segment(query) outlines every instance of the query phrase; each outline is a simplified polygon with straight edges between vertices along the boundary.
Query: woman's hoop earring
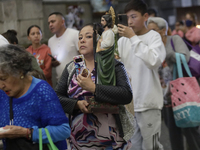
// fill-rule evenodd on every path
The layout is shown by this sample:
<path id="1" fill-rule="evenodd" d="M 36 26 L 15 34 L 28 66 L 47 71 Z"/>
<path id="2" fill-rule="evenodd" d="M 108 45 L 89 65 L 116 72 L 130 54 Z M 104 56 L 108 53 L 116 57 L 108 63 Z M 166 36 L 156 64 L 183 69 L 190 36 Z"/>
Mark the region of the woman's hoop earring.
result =
<path id="1" fill-rule="evenodd" d="M 24 79 L 24 75 L 23 75 L 19 78 Z"/>

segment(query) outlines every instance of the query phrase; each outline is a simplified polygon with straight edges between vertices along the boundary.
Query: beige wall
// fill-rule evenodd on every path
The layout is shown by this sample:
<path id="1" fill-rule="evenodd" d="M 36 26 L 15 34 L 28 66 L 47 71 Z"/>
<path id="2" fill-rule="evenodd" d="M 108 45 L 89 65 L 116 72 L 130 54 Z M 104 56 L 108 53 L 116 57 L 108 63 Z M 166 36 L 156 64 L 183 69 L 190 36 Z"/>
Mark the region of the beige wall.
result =
<path id="1" fill-rule="evenodd" d="M 0 29 L 0 33 L 6 32 L 9 29 L 13 29 L 17 31 L 18 33 L 18 37 L 17 35 L 20 44 L 23 44 L 28 43 L 27 37 L 26 34 L 27 30 L 30 25 L 36 24 L 40 26 L 43 30 L 43 11 L 42 0 L 2 0 L 0 3 L 0 24 L 1 28 Z"/>
<path id="2" fill-rule="evenodd" d="M 42 0 L 3 0 L 1 1 L 0 2 L 0 33 L 6 32 L 9 29 L 13 29 L 17 31 L 18 35 L 17 36 L 20 44 L 26 45 L 30 44 L 30 43 L 27 38 L 27 31 L 28 27 L 34 24 L 39 25 L 41 28 L 43 32 L 43 41 L 41 42 L 47 42 L 48 40 L 52 35 L 48 28 L 48 15 L 53 12 L 58 11 L 64 14 L 64 16 L 67 12 L 67 6 L 71 5 L 72 4 L 77 4 L 84 8 L 85 10 L 84 14 L 80 17 L 84 19 L 84 23 L 88 23 L 92 21 L 92 14 L 91 7 L 89 2 L 73 3 L 60 2 L 58 3 L 46 2 L 42 2 Z"/>

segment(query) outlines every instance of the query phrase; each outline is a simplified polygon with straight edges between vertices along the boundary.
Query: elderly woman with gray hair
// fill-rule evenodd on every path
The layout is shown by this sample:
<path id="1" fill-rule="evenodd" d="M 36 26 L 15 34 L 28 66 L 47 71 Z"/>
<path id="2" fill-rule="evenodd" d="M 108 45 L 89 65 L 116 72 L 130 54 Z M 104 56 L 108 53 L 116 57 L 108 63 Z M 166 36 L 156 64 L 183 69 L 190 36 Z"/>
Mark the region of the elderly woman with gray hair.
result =
<path id="1" fill-rule="evenodd" d="M 166 58 L 161 68 L 161 79 L 162 77 L 164 81 L 164 84 L 162 84 L 164 93 L 164 108 L 163 106 L 164 119 L 169 131 L 170 139 L 172 150 L 182 150 L 184 149 L 183 138 L 183 134 L 185 135 L 189 148 L 190 149 L 195 150 L 199 150 L 200 148 L 200 136 L 198 132 L 198 127 L 190 128 L 180 128 L 176 126 L 173 114 L 171 102 L 171 94 L 169 88 L 169 83 L 172 79 L 173 69 L 173 64 L 176 63 L 175 52 L 184 54 L 188 62 L 189 60 L 190 55 L 189 50 L 186 45 L 182 39 L 179 35 L 169 36 L 167 34 L 168 27 L 168 23 L 163 18 L 157 17 L 149 17 L 147 23 L 148 29 L 157 31 L 161 36 L 163 42 L 165 46 L 166 52 Z"/>
<path id="2" fill-rule="evenodd" d="M 28 142 L 34 146 L 33 142 L 38 143 L 39 141 L 39 137 L 38 132 L 39 128 L 43 128 L 42 129 L 43 138 L 42 136 L 43 143 L 48 143 L 48 141 L 44 128 L 47 128 L 51 136 L 53 141 L 59 150 L 63 150 L 67 149 L 66 140 L 64 140 L 70 136 L 70 128 L 68 122 L 68 118 L 66 117 L 58 98 L 54 91 L 46 81 L 38 79 L 34 77 L 27 74 L 28 72 L 32 70 L 31 62 L 31 58 L 28 53 L 24 50 L 16 46 L 8 44 L 4 46 L 0 47 L 0 113 L 0 127 L 2 127 L 0 130 L 0 139 L 3 139 L 4 149 L 9 150 L 13 149 L 18 150 L 24 150 L 18 146 L 19 142 L 23 141 L 22 145 Z M 28 149 L 27 147 L 23 149 Z"/>

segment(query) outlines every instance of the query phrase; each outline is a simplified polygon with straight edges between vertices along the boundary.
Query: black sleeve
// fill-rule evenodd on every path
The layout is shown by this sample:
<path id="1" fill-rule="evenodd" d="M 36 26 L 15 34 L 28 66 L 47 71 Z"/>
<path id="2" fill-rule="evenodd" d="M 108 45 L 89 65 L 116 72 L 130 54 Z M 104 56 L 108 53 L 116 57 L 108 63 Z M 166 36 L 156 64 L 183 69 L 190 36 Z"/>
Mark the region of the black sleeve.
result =
<path id="1" fill-rule="evenodd" d="M 122 105 L 130 103 L 132 99 L 132 92 L 129 79 L 128 78 L 126 71 L 122 63 L 116 61 L 115 69 L 116 77 L 116 86 L 101 85 L 97 84 L 96 87 L 95 96 L 95 100 L 99 102 L 108 102 L 112 104 L 122 104 Z"/>
<path id="2" fill-rule="evenodd" d="M 72 114 L 74 110 L 75 104 L 76 106 L 77 100 L 75 99 L 69 98 L 68 95 L 67 90 L 68 92 L 68 85 L 67 87 L 68 81 L 69 73 L 67 69 L 67 68 L 69 64 L 67 65 L 66 65 L 65 69 L 64 69 L 60 79 L 58 82 L 57 86 L 56 84 L 55 92 L 56 92 L 62 106 L 65 113 Z"/>

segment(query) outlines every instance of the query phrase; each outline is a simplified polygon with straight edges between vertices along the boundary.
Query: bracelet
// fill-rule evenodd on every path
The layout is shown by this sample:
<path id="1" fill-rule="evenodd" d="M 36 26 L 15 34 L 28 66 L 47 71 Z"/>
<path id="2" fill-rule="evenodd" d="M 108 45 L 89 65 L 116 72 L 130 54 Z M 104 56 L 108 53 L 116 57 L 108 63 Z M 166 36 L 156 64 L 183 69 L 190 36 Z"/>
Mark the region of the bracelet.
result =
<path id="1" fill-rule="evenodd" d="M 32 135 L 33 129 L 31 128 L 27 128 L 27 134 L 26 138 L 29 140 L 32 140 Z"/>
<path id="2" fill-rule="evenodd" d="M 33 128 L 29 128 L 30 132 L 29 136 L 29 140 L 32 140 Z"/>

